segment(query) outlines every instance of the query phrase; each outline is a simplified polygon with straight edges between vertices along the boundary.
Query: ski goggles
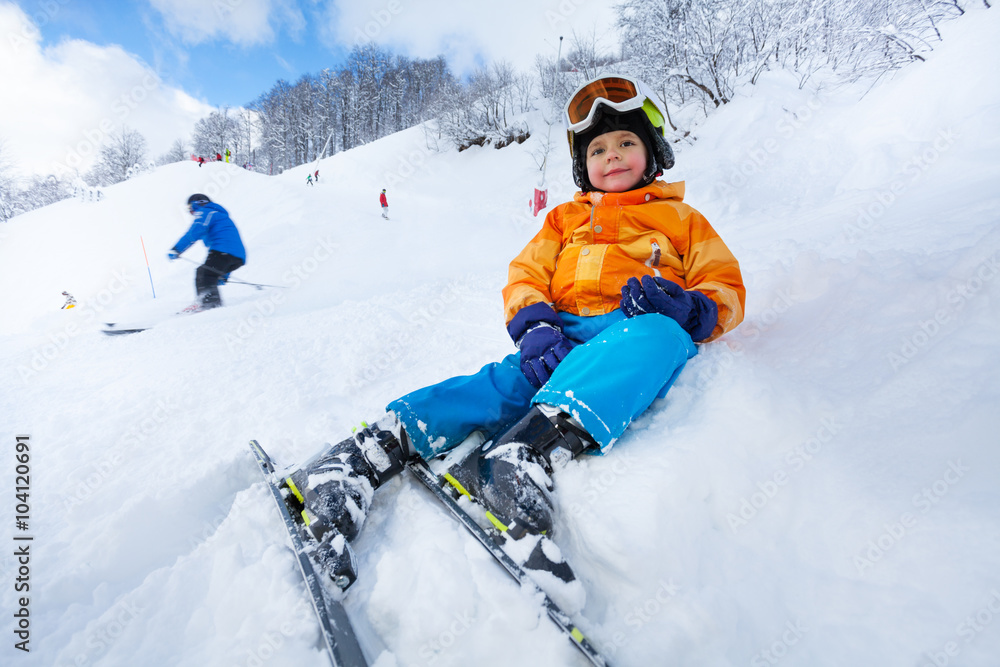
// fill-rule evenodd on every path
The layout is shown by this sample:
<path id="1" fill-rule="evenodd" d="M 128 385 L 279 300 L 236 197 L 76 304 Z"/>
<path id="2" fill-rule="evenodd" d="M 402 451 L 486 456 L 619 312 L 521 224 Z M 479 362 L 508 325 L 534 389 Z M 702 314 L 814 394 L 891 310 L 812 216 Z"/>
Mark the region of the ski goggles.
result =
<path id="1" fill-rule="evenodd" d="M 642 108 L 656 127 L 663 127 L 663 117 L 655 102 L 656 98 L 652 91 L 641 81 L 626 76 L 602 77 L 589 82 L 576 90 L 566 104 L 564 118 L 568 132 L 575 133 L 587 130 L 593 123 L 599 102 L 618 112 L 626 112 Z"/>

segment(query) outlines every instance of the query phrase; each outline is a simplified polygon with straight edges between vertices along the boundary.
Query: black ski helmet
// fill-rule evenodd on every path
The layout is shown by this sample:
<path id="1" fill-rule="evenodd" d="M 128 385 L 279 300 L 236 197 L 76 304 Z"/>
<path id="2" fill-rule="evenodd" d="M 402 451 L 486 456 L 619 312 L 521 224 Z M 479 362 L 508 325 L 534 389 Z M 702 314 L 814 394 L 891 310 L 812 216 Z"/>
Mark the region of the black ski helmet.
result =
<path id="1" fill-rule="evenodd" d="M 187 201 L 188 206 L 190 206 L 197 203 L 198 204 L 210 203 L 211 201 L 207 195 L 197 193 L 190 196 Z"/>

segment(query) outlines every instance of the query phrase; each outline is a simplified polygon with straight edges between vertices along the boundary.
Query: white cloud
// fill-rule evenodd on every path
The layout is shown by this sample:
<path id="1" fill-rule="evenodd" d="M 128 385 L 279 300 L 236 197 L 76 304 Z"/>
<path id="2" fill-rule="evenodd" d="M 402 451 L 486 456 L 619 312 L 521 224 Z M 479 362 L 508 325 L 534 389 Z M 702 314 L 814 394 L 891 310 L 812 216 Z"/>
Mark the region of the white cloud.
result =
<path id="1" fill-rule="evenodd" d="M 196 44 L 215 39 L 222 38 L 243 46 L 250 46 L 271 43 L 275 38 L 274 23 L 285 23 L 293 33 L 304 26 L 304 20 L 293 0 L 191 0 L 150 0 L 150 4 L 161 13 L 169 31 L 187 43 Z"/>
<path id="2" fill-rule="evenodd" d="M 503 59 L 523 70 L 533 68 L 537 53 L 555 58 L 560 35 L 564 36 L 563 55 L 568 51 L 574 31 L 581 36 L 596 34 L 600 44 L 610 51 L 617 49 L 614 6 L 609 0 L 505 0 L 501 2 L 479 2 L 447 0 L 332 0 L 328 6 L 328 31 L 334 40 L 349 46 L 370 40 L 414 57 L 429 58 L 444 53 L 454 71 L 461 73 L 469 72 L 478 64 Z"/>
<path id="3" fill-rule="evenodd" d="M 81 40 L 66 40 L 53 47 L 42 49 L 40 33 L 26 14 L 15 5 L 4 3 L 0 5 L 0 79 L 3 83 L 4 104 L 0 104 L 0 133 L 10 157 L 22 172 L 43 174 L 62 173 L 73 169 L 88 170 L 104 138 L 125 124 L 146 136 L 152 158 L 164 153 L 177 138 L 188 138 L 196 121 L 213 109 L 177 89 L 163 85 L 155 73 L 135 57 L 117 46 L 100 46 Z"/>

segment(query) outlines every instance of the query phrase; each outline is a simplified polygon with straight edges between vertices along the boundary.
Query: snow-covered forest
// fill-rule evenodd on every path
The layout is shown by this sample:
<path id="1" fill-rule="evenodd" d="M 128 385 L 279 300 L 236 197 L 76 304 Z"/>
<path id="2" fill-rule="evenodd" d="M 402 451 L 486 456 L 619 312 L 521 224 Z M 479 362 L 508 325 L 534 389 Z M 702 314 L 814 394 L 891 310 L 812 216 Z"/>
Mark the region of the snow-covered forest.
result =
<path id="1" fill-rule="evenodd" d="M 778 70 L 795 73 L 800 85 L 814 90 L 860 79 L 873 82 L 907 64 L 921 61 L 942 41 L 941 24 L 965 14 L 969 8 L 989 7 L 989 0 L 818 0 L 807 3 L 784 0 L 627 0 L 617 6 L 616 46 L 596 32 L 566 35 L 566 53 L 537 57 L 533 71 L 518 71 L 505 61 L 485 65 L 462 80 L 454 75 L 443 57 L 427 60 L 406 58 L 373 43 L 355 45 L 343 63 L 292 82 L 282 80 L 240 109 L 220 108 L 198 123 L 191 137 L 180 137 L 166 154 L 151 157 L 141 134 L 124 126 L 105 143 L 93 168 L 73 176 L 62 174 L 18 175 L 0 147 L 0 220 L 79 193 L 89 187 L 108 186 L 144 171 L 151 165 L 187 160 L 193 154 L 209 157 L 230 150 L 230 162 L 271 174 L 355 147 L 432 119 L 427 142 L 434 150 L 463 149 L 474 144 L 501 147 L 527 139 L 528 130 L 521 117 L 530 110 L 545 110 L 551 122 L 558 122 L 557 112 L 573 88 L 586 79 L 609 72 L 634 74 L 652 85 L 666 102 L 675 141 L 693 141 L 696 128 L 712 111 L 755 84 L 763 72 Z M 561 12 L 572 10 L 564 4 L 546 13 L 546 20 L 558 27 Z"/>

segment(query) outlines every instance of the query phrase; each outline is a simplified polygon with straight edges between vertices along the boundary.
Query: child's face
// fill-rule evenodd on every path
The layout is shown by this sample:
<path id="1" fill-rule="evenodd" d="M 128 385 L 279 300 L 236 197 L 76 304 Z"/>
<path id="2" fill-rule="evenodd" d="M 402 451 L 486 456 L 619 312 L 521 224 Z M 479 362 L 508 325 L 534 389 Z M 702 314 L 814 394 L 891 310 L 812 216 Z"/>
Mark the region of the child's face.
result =
<path id="1" fill-rule="evenodd" d="M 592 140 L 587 150 L 586 164 L 590 182 L 595 189 L 606 192 L 625 192 L 636 186 L 642 179 L 647 166 L 647 152 L 645 146 L 635 133 L 625 130 L 617 130 L 600 135 Z"/>

